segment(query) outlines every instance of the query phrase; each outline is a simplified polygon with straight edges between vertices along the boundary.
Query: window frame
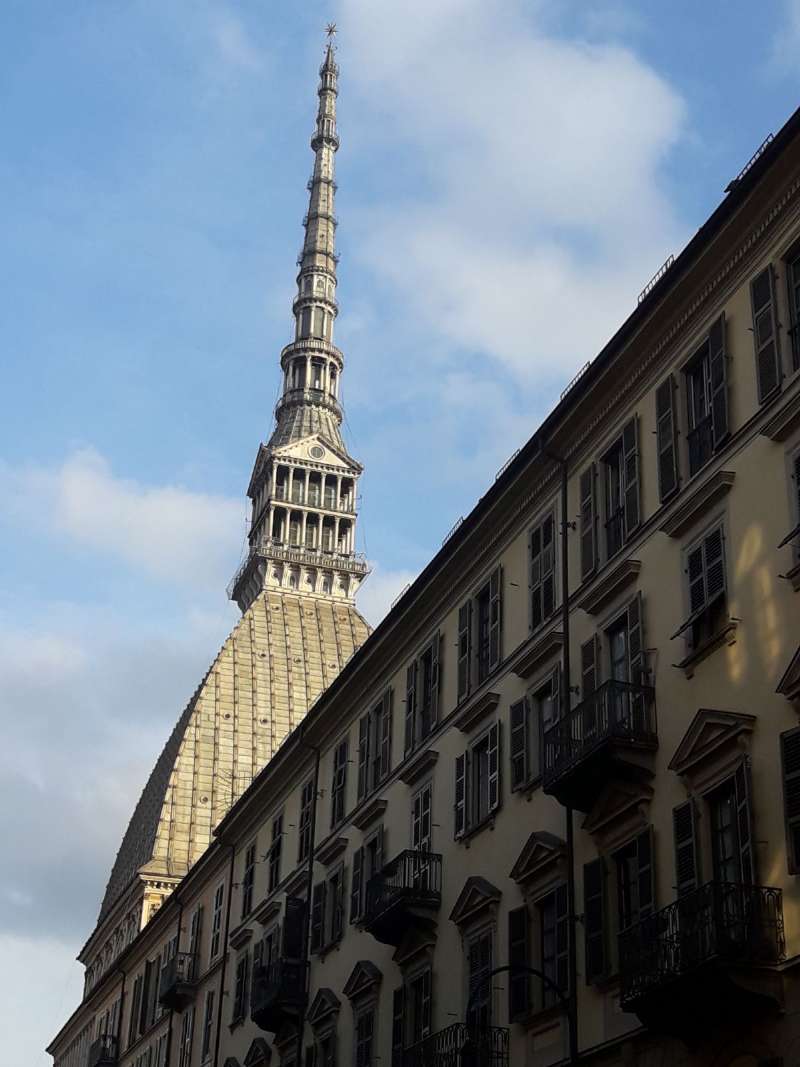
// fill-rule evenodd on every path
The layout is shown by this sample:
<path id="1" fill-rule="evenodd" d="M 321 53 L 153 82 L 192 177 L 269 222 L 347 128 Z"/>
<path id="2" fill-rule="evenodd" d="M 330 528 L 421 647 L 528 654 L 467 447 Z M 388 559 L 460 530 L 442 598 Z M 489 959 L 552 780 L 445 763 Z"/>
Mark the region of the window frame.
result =
<path id="1" fill-rule="evenodd" d="M 271 827 L 271 841 L 267 856 L 268 868 L 268 882 L 267 893 L 273 893 L 281 882 L 281 869 L 283 830 L 284 814 L 282 810 L 273 816 Z"/>
<path id="2" fill-rule="evenodd" d="M 314 777 L 312 776 L 303 783 L 300 792 L 300 807 L 298 821 L 298 840 L 297 863 L 300 864 L 306 861 L 310 850 L 312 827 L 312 816 L 314 801 Z"/>
<path id="3" fill-rule="evenodd" d="M 469 836 L 483 827 L 491 824 L 502 806 L 503 787 L 502 778 L 502 722 L 498 719 L 491 723 L 469 742 L 464 752 L 455 759 L 455 820 L 454 837 L 458 840 Z M 476 751 L 486 745 L 486 776 L 487 810 L 482 816 L 475 798 L 481 799 L 481 777 L 475 778 Z M 493 780 L 495 796 L 494 803 L 492 797 Z"/>
<path id="4" fill-rule="evenodd" d="M 529 630 L 532 634 L 545 625 L 554 616 L 559 603 L 557 515 L 557 507 L 554 501 L 542 514 L 528 531 Z M 550 529 L 550 541 L 546 544 L 546 536 L 548 525 Z M 548 579 L 550 580 L 550 593 L 546 592 Z M 537 612 L 537 600 L 539 605 Z"/>
<path id="5" fill-rule="evenodd" d="M 253 909 L 253 901 L 255 882 L 255 874 L 257 847 L 257 839 L 253 839 L 245 849 L 243 871 L 241 881 L 240 918 L 243 922 L 251 913 Z"/>
<path id="6" fill-rule="evenodd" d="M 787 252 L 783 258 L 786 278 L 786 295 L 789 314 L 789 326 L 787 331 L 790 339 L 791 363 L 791 374 L 796 373 L 800 368 L 800 242 L 796 242 Z"/>
<path id="7" fill-rule="evenodd" d="M 225 887 L 225 883 L 221 882 L 215 889 L 212 906 L 212 925 L 210 949 L 210 962 L 215 960 L 220 953 L 221 949 L 222 929 L 222 914 L 224 905 Z"/>
<path id="8" fill-rule="evenodd" d="M 344 735 L 333 747 L 330 798 L 330 829 L 334 829 L 344 821 L 346 814 L 347 771 L 349 760 L 349 733 Z"/>
<path id="9" fill-rule="evenodd" d="M 546 730 L 561 718 L 561 688 L 563 668 L 560 662 L 531 686 L 520 700 L 512 702 L 509 711 L 510 726 L 509 755 L 510 792 L 520 792 L 534 788 L 541 783 L 544 761 L 544 736 Z M 548 699 L 551 704 L 551 718 L 545 723 L 541 696 L 549 689 Z"/>
<path id="10" fill-rule="evenodd" d="M 458 608 L 458 657 L 457 700 L 459 704 L 488 680 L 503 662 L 503 611 L 504 597 L 503 566 L 499 562 L 476 586 L 473 592 Z M 479 606 L 482 601 L 487 601 L 487 612 L 481 616 Z M 482 657 L 481 636 L 487 652 Z M 485 636 L 481 632 L 485 626 Z"/>
<path id="11" fill-rule="evenodd" d="M 683 577 L 685 613 L 684 620 L 678 630 L 673 634 L 673 638 L 683 635 L 687 645 L 687 651 L 690 656 L 713 644 L 729 620 L 728 552 L 727 547 L 727 519 L 725 515 L 719 515 L 682 548 L 681 554 Z M 710 566 L 707 557 L 707 543 L 718 533 L 720 541 L 720 558 L 712 557 Z M 719 566 L 721 586 L 709 597 L 709 569 Z M 693 582 L 696 588 L 702 578 L 703 592 L 702 603 L 693 604 Z M 697 552 L 701 552 L 701 570 L 692 577 L 692 559 Z"/>

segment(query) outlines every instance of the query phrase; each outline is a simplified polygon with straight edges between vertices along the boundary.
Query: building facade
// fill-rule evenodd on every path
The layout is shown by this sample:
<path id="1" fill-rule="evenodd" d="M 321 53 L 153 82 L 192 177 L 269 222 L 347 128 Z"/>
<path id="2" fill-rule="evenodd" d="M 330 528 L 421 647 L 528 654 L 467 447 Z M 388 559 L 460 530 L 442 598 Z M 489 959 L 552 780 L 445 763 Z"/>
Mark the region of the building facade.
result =
<path id="1" fill-rule="evenodd" d="M 676 260 L 644 291 L 634 312 L 578 379 L 217 825 L 212 842 L 143 929 L 108 968 L 50 1046 L 57 1067 L 255 1067 L 260 1066 L 539 1067 L 566 1062 L 755 1066 L 800 1060 L 800 792 L 800 115 L 799 111 L 729 185 L 725 199 Z M 273 532 L 279 507 L 275 463 L 266 495 Z M 268 575 L 276 559 L 260 548 L 248 574 Z"/>

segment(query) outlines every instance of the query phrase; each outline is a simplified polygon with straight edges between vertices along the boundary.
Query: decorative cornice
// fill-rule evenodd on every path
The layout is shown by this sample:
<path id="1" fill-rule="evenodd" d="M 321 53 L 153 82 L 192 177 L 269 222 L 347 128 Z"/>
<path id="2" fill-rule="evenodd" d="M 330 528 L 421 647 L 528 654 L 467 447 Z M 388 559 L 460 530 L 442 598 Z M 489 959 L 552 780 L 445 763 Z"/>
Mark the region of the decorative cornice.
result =
<path id="1" fill-rule="evenodd" d="M 400 781 L 409 786 L 413 785 L 432 770 L 439 758 L 438 750 L 426 749 L 410 760 L 402 769 L 398 777 Z"/>
<path id="2" fill-rule="evenodd" d="M 388 806 L 388 802 L 385 798 L 379 797 L 374 797 L 361 806 L 351 817 L 350 822 L 358 829 L 363 831 L 383 816 Z"/>
<path id="3" fill-rule="evenodd" d="M 250 918 L 265 927 L 269 925 L 278 918 L 282 910 L 282 906 L 279 900 L 275 899 L 267 899 L 260 904 L 251 914 Z"/>
<path id="4" fill-rule="evenodd" d="M 588 615 L 595 615 L 601 611 L 636 580 L 641 569 L 641 561 L 633 559 L 623 559 L 615 565 L 602 571 L 599 579 L 595 581 L 580 595 L 574 600 L 574 606 L 585 611 Z"/>
<path id="5" fill-rule="evenodd" d="M 737 742 L 740 735 L 750 735 L 756 723 L 756 716 L 752 715 L 714 709 L 700 708 L 696 714 L 668 765 L 668 769 L 679 775 L 684 775 L 692 771 L 699 765 L 714 757 L 720 748 Z"/>
<path id="6" fill-rule="evenodd" d="M 773 441 L 781 443 L 788 439 L 788 438 L 800 424 L 800 388 L 795 388 L 788 398 L 784 395 L 782 404 L 762 427 L 760 433 Z"/>
<path id="7" fill-rule="evenodd" d="M 560 654 L 563 647 L 563 631 L 556 629 L 552 629 L 543 635 L 533 635 L 514 658 L 510 664 L 510 670 L 519 677 L 525 680 L 529 679 L 541 669 L 547 662 Z"/>
<path id="8" fill-rule="evenodd" d="M 671 537 L 679 537 L 703 517 L 713 507 L 731 491 L 735 478 L 735 471 L 718 470 L 680 499 L 676 507 L 670 511 L 660 526 L 660 530 Z"/>
<path id="9" fill-rule="evenodd" d="M 453 725 L 463 733 L 469 733 L 490 714 L 496 709 L 500 700 L 500 693 L 488 691 L 481 694 L 476 700 L 468 702 L 464 709 L 453 721 Z"/>
<path id="10" fill-rule="evenodd" d="M 370 960 L 359 960 L 354 967 L 343 987 L 343 993 L 351 1002 L 359 999 L 369 993 L 376 993 L 382 981 L 383 976 L 381 970 Z"/>
<path id="11" fill-rule="evenodd" d="M 348 838 L 341 836 L 336 836 L 317 849 L 315 856 L 315 860 L 324 866 L 330 865 L 346 851 L 348 844 Z"/>
<path id="12" fill-rule="evenodd" d="M 249 942 L 253 936 L 253 931 L 251 925 L 241 925 L 230 933 L 228 940 L 231 947 L 235 949 L 239 949 Z M 252 917 L 248 916 L 247 922 L 248 924 L 252 921 Z"/>
<path id="13" fill-rule="evenodd" d="M 466 925 L 483 912 L 494 907 L 499 901 L 502 894 L 500 890 L 486 879 L 480 876 L 469 876 L 466 881 L 449 916 L 450 920 L 460 926 Z"/>

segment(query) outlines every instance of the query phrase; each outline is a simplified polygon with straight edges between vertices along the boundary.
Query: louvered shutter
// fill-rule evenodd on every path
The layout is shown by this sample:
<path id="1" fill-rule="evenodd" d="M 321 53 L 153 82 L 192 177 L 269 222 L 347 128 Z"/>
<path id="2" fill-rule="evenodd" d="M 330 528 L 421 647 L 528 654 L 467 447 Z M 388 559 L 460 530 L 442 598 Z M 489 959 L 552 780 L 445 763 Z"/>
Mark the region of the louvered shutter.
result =
<path id="1" fill-rule="evenodd" d="M 673 809 L 673 828 L 675 863 L 676 888 L 679 898 L 693 891 L 698 886 L 698 862 L 694 803 L 690 800 L 679 805 Z"/>
<path id="2" fill-rule="evenodd" d="M 555 607 L 555 552 L 554 519 L 550 514 L 544 519 L 542 537 L 542 602 L 543 618 L 547 620 L 552 614 Z"/>
<path id="3" fill-rule="evenodd" d="M 510 708 L 510 754 L 511 786 L 512 791 L 520 788 L 526 781 L 528 776 L 527 727 L 527 701 L 523 699 L 512 704 Z"/>
<path id="4" fill-rule="evenodd" d="M 737 825 L 739 842 L 741 879 L 744 884 L 753 884 L 755 880 L 755 859 L 753 847 L 751 785 L 749 760 L 745 759 L 738 766 L 734 776 L 737 813 Z"/>
<path id="5" fill-rule="evenodd" d="M 560 664 L 552 672 L 550 681 L 551 689 L 552 717 L 551 721 L 554 722 L 561 718 L 562 710 L 562 684 L 563 668 Z"/>
<path id="6" fill-rule="evenodd" d="M 502 567 L 498 567 L 491 575 L 489 585 L 490 593 L 489 616 L 490 620 L 489 627 L 489 671 L 499 664 L 501 657 L 502 611 Z"/>
<path id="7" fill-rule="evenodd" d="M 543 619 L 542 592 L 542 526 L 538 524 L 529 534 L 529 578 L 531 594 L 531 628 L 536 629 L 541 623 Z"/>
<path id="8" fill-rule="evenodd" d="M 142 976 L 138 975 L 134 982 L 131 1001 L 131 1014 L 129 1019 L 128 1036 L 128 1045 L 132 1044 L 138 1034 L 137 1028 L 139 1019 L 139 1014 L 141 1006 L 142 984 Z"/>
<path id="9" fill-rule="evenodd" d="M 313 888 L 311 914 L 311 952 L 319 951 L 323 945 L 326 888 L 325 882 L 319 882 Z"/>
<path id="10" fill-rule="evenodd" d="M 530 556 L 531 622 L 531 628 L 536 629 L 541 623 L 552 615 L 555 605 L 555 557 L 553 516 L 549 515 L 531 531 L 529 538 Z"/>
<path id="11" fill-rule="evenodd" d="M 771 267 L 767 267 L 752 280 L 750 287 L 758 394 L 759 402 L 766 400 L 780 385 L 781 374 L 778 343 L 778 333 L 775 310 L 774 280 Z"/>
<path id="12" fill-rule="evenodd" d="M 146 961 L 140 997 L 140 1002 L 139 1019 L 137 1024 L 139 1033 L 143 1033 L 148 1027 L 149 995 L 153 977 L 152 973 L 153 967 L 153 961 Z"/>
<path id="13" fill-rule="evenodd" d="M 656 417 L 659 487 L 660 500 L 664 502 L 674 493 L 678 485 L 676 423 L 674 397 L 674 380 L 671 374 L 656 390 Z"/>
<path id="14" fill-rule="evenodd" d="M 647 682 L 643 622 L 642 599 L 641 592 L 629 602 L 627 610 L 627 634 L 629 681 L 633 686 L 644 686 Z M 644 731 L 647 725 L 645 721 L 645 701 L 643 693 L 639 690 L 630 692 L 630 706 L 631 720 L 629 727 L 636 731 Z"/>
<path id="15" fill-rule="evenodd" d="M 511 970 L 509 976 L 509 1019 L 513 1021 L 517 1017 L 526 1013 L 530 1007 L 530 983 L 529 976 L 525 970 L 529 965 L 529 919 L 527 906 L 523 906 L 509 911 L 508 916 L 508 960 Z"/>
<path id="16" fill-rule="evenodd" d="M 455 759 L 455 790 L 454 813 L 454 832 L 456 837 L 462 836 L 466 828 L 466 785 L 467 757 L 465 753 Z"/>
<path id="17" fill-rule="evenodd" d="M 689 591 L 689 600 L 690 616 L 702 610 L 706 603 L 705 578 L 703 556 L 703 548 L 702 544 L 689 551 L 687 558 L 687 568 Z"/>
<path id="18" fill-rule="evenodd" d="M 792 368 L 794 372 L 800 369 L 800 255 L 796 255 L 792 261 L 787 264 L 787 276 L 789 288 L 789 301 L 791 321 L 792 359 Z"/>
<path id="19" fill-rule="evenodd" d="M 331 902 L 331 940 L 335 942 L 340 940 L 344 934 L 345 912 L 346 888 L 346 868 L 343 866 L 340 871 L 338 882 L 335 887 L 334 898 Z"/>
<path id="20" fill-rule="evenodd" d="M 405 730 L 404 739 L 404 751 L 406 755 L 412 751 L 415 742 L 417 683 L 418 665 L 416 659 L 407 667 L 406 678 Z"/>
<path id="21" fill-rule="evenodd" d="M 369 745 L 370 725 L 370 714 L 361 716 L 359 723 L 357 787 L 358 800 L 362 799 L 367 796 L 368 788 Z"/>
<path id="22" fill-rule="evenodd" d="M 419 1033 L 422 1038 L 428 1037 L 432 1031 L 432 973 L 429 968 L 423 974 L 420 979 L 421 988 L 420 1005 Z"/>
<path id="23" fill-rule="evenodd" d="M 566 992 L 569 987 L 569 966 L 568 962 L 569 946 L 569 924 L 567 884 L 560 884 L 555 891 L 556 933 L 556 983 L 562 992 Z"/>
<path id="24" fill-rule="evenodd" d="M 655 896 L 654 860 L 653 828 L 649 827 L 637 837 L 637 875 L 640 918 L 645 918 L 653 913 Z"/>
<path id="25" fill-rule="evenodd" d="M 401 986 L 394 990 L 393 994 L 392 1017 L 392 1032 L 391 1063 L 392 1067 L 403 1067 L 405 1007 L 405 988 Z"/>
<path id="26" fill-rule="evenodd" d="M 708 334 L 711 388 L 711 402 L 713 441 L 715 450 L 729 435 L 727 371 L 727 356 L 725 342 L 725 317 L 723 313 L 712 325 Z"/>
<path id="27" fill-rule="evenodd" d="M 596 565 L 596 514 L 595 491 L 595 469 L 593 464 L 579 476 L 580 514 L 581 577 L 584 579 L 594 572 Z"/>
<path id="28" fill-rule="evenodd" d="M 722 527 L 717 527 L 704 538 L 703 545 L 706 594 L 706 606 L 708 607 L 725 594 L 726 583 L 725 576 L 723 533 Z"/>
<path id="29" fill-rule="evenodd" d="M 431 680 L 430 703 L 430 716 L 431 730 L 438 724 L 439 698 L 440 670 L 440 656 L 441 636 L 438 632 L 431 643 Z"/>
<path id="30" fill-rule="evenodd" d="M 584 700 L 596 690 L 598 684 L 597 657 L 597 638 L 593 636 L 590 640 L 581 645 L 581 670 L 582 696 Z"/>
<path id="31" fill-rule="evenodd" d="M 641 510 L 640 505 L 639 454 L 638 433 L 638 420 L 636 416 L 624 426 L 622 435 L 623 455 L 624 497 L 625 533 L 627 538 L 639 526 Z"/>
<path id="32" fill-rule="evenodd" d="M 375 836 L 376 843 L 375 854 L 375 869 L 374 874 L 382 870 L 384 865 L 385 843 L 385 829 L 382 824 L 378 829 Z"/>
<path id="33" fill-rule="evenodd" d="M 350 922 L 352 923 L 358 920 L 362 913 L 362 902 L 363 896 L 362 889 L 364 854 L 363 846 L 355 850 L 353 854 L 353 867 L 351 893 Z"/>
<path id="34" fill-rule="evenodd" d="M 780 734 L 785 820 L 788 839 L 788 859 L 789 873 L 794 874 L 800 872 L 800 727 Z"/>
<path id="35" fill-rule="evenodd" d="M 607 969 L 605 886 L 605 866 L 602 857 L 584 865 L 583 871 L 584 881 L 584 926 L 586 983 L 590 984 L 604 978 Z"/>
<path id="36" fill-rule="evenodd" d="M 462 699 L 469 691 L 470 683 L 471 637 L 471 618 L 472 606 L 471 601 L 466 601 L 459 610 L 458 619 L 458 699 Z"/>
<path id="37" fill-rule="evenodd" d="M 499 809 L 502 800 L 501 779 L 500 744 L 500 735 L 501 727 L 500 723 L 495 723 L 490 729 L 488 735 L 488 802 L 489 812 L 493 812 Z"/>
<path id="38" fill-rule="evenodd" d="M 299 960 L 305 956 L 304 945 L 304 931 L 306 912 L 306 904 L 302 898 L 289 895 L 286 899 L 282 942 L 282 952 L 284 957 L 290 960 Z"/>
<path id="39" fill-rule="evenodd" d="M 391 767 L 391 743 L 393 700 L 393 689 L 389 688 L 384 695 L 381 707 L 380 720 L 378 726 L 379 740 L 379 777 L 381 781 L 389 774 Z"/>

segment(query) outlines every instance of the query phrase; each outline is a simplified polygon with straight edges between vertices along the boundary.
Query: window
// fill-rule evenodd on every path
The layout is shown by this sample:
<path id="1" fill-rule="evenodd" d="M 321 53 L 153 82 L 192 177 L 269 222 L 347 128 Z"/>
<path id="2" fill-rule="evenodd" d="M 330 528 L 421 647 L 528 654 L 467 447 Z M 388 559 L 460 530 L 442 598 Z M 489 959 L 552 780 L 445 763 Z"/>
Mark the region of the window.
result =
<path id="1" fill-rule="evenodd" d="M 168 1034 L 163 1034 L 158 1037 L 156 1045 L 154 1067 L 166 1067 L 166 1060 L 168 1044 Z"/>
<path id="2" fill-rule="evenodd" d="M 694 651 L 713 639 L 727 620 L 727 603 L 723 525 L 717 525 L 688 549 L 685 556 L 689 616 L 673 637 L 686 634 L 690 651 Z"/>
<path id="3" fill-rule="evenodd" d="M 684 370 L 687 400 L 689 465 L 690 475 L 697 473 L 708 461 L 728 435 L 727 358 L 725 347 L 725 319 L 723 315 L 712 324 L 708 337 Z"/>
<path id="4" fill-rule="evenodd" d="M 606 559 L 610 559 L 619 551 L 639 525 L 640 518 L 638 439 L 638 424 L 635 417 L 625 425 L 621 435 L 603 457 L 604 479 Z"/>
<path id="5" fill-rule="evenodd" d="M 392 1050 L 391 1063 L 392 1067 L 403 1067 L 405 1060 L 403 1050 L 415 1045 L 430 1035 L 432 1031 L 432 973 L 430 968 L 426 968 L 409 979 L 393 992 L 392 1033 Z"/>
<path id="6" fill-rule="evenodd" d="M 555 567 L 555 520 L 552 512 L 532 529 L 529 535 L 529 581 L 531 593 L 530 624 L 532 630 L 536 629 L 554 613 L 556 600 L 555 585 L 556 578 Z"/>
<path id="7" fill-rule="evenodd" d="M 214 990 L 207 990 L 205 1001 L 202 1031 L 201 1048 L 201 1062 L 206 1060 L 210 1056 L 211 1050 L 211 1043 L 213 1027 L 213 1018 L 215 994 Z"/>
<path id="8" fill-rule="evenodd" d="M 780 740 L 785 822 L 787 838 L 788 873 L 796 874 L 800 872 L 800 728 L 781 733 Z"/>
<path id="9" fill-rule="evenodd" d="M 638 923 L 643 918 L 652 913 L 653 907 L 652 850 L 652 831 L 648 830 L 613 854 L 617 893 L 617 928 L 618 932 Z"/>
<path id="10" fill-rule="evenodd" d="M 249 914 L 252 909 L 256 859 L 256 845 L 254 841 L 245 851 L 244 866 L 241 887 L 242 892 L 241 899 L 241 919 L 245 919 Z"/>
<path id="11" fill-rule="evenodd" d="M 559 718 L 560 710 L 561 666 L 555 668 L 546 682 L 536 688 L 525 698 L 512 704 L 510 710 L 510 762 L 512 791 L 521 789 L 538 780 L 542 772 L 542 758 L 544 733 L 549 726 Z"/>
<path id="12" fill-rule="evenodd" d="M 353 870 L 351 891 L 350 918 L 351 923 L 356 922 L 362 917 L 366 901 L 366 891 L 368 883 L 373 876 L 380 872 L 384 865 L 384 830 L 382 825 L 367 838 L 362 846 L 355 850 L 353 856 Z"/>
<path id="13" fill-rule="evenodd" d="M 794 551 L 795 559 L 800 562 L 800 447 L 789 456 L 790 517 L 791 529 L 778 546 L 779 548 L 794 541 Z"/>
<path id="14" fill-rule="evenodd" d="M 273 892 L 280 882 L 281 866 L 281 856 L 283 832 L 283 813 L 273 817 L 271 833 L 271 843 L 268 855 L 268 892 Z"/>
<path id="15" fill-rule="evenodd" d="M 249 992 L 250 966 L 250 955 L 248 949 L 238 959 L 236 964 L 231 1024 L 242 1021 L 245 1017 L 247 1011 Z"/>
<path id="16" fill-rule="evenodd" d="M 438 723 L 438 707 L 440 676 L 439 670 L 441 637 L 438 633 L 433 639 L 407 668 L 406 680 L 405 728 L 404 755 L 410 753 L 431 733 Z"/>
<path id="17" fill-rule="evenodd" d="M 467 943 L 467 959 L 466 1022 L 468 1027 L 481 1030 L 492 1025 L 492 982 L 488 977 L 493 967 L 493 934 L 490 929 L 470 938 Z"/>
<path id="18" fill-rule="evenodd" d="M 466 601 L 459 610 L 458 621 L 458 700 L 463 699 L 470 691 L 473 684 L 480 685 L 499 664 L 501 656 L 502 604 L 502 568 L 498 567 L 471 600 Z"/>
<path id="19" fill-rule="evenodd" d="M 210 952 L 210 959 L 214 960 L 220 952 L 221 942 L 222 914 L 225 888 L 224 884 L 220 884 L 217 888 L 214 895 L 212 915 L 212 930 Z"/>
<path id="20" fill-rule="evenodd" d="M 190 968 L 190 977 L 195 980 L 201 972 L 201 962 L 200 953 L 204 910 L 202 906 L 198 906 L 193 913 L 190 922 L 190 934 L 189 938 L 188 951 L 191 957 Z"/>
<path id="21" fill-rule="evenodd" d="M 781 374 L 775 301 L 774 278 L 771 265 L 759 273 L 751 282 L 750 287 L 758 396 L 760 404 L 769 398 L 780 386 Z"/>
<path id="22" fill-rule="evenodd" d="M 178 1067 L 190 1067 L 192 1046 L 194 1015 L 194 1007 L 191 1005 L 185 1009 L 181 1019 L 180 1040 L 179 1044 Z"/>
<path id="23" fill-rule="evenodd" d="M 568 948 L 569 928 L 567 906 L 567 885 L 561 885 L 537 902 L 536 909 L 539 927 L 541 970 L 564 993 L 568 988 Z M 554 988 L 542 984 L 542 1007 L 548 1007 L 556 1002 L 557 996 Z"/>
<path id="24" fill-rule="evenodd" d="M 334 749 L 331 791 L 331 819 L 330 824 L 332 829 L 338 825 L 343 819 L 345 814 L 346 786 L 349 743 L 345 737 Z"/>
<path id="25" fill-rule="evenodd" d="M 753 863 L 749 773 L 749 765 L 743 760 L 734 774 L 715 790 L 708 798 L 710 821 L 711 851 L 713 877 L 716 882 L 752 884 L 754 878 Z"/>
<path id="26" fill-rule="evenodd" d="M 662 503 L 669 499 L 679 486 L 677 439 L 677 426 L 675 404 L 675 379 L 671 375 L 657 387 L 655 396 L 656 412 L 656 428 L 658 463 L 659 497 Z"/>
<path id="27" fill-rule="evenodd" d="M 343 934 L 344 918 L 345 869 L 341 864 L 329 874 L 325 880 L 316 884 L 313 889 L 311 915 L 311 951 L 319 953 L 324 951 L 340 940 Z"/>
<path id="28" fill-rule="evenodd" d="M 131 1012 L 129 1020 L 127 1045 L 130 1046 L 137 1039 L 139 1032 L 139 1021 L 141 1008 L 143 975 L 138 975 L 134 981 L 131 999 Z"/>
<path id="29" fill-rule="evenodd" d="M 372 1007 L 357 1013 L 355 1023 L 355 1038 L 354 1061 L 355 1067 L 374 1067 L 373 1058 L 373 1045 L 375 1026 L 375 1012 Z"/>
<path id="30" fill-rule="evenodd" d="M 301 791 L 300 812 L 298 832 L 298 851 L 297 862 L 301 864 L 307 857 L 310 849 L 312 817 L 314 801 L 314 781 L 311 779 L 306 782 Z"/>
<path id="31" fill-rule="evenodd" d="M 787 265 L 788 298 L 790 313 L 790 334 L 792 345 L 792 370 L 797 371 L 800 367 L 800 248 L 796 248 L 788 258 Z"/>
<path id="32" fill-rule="evenodd" d="M 456 758 L 455 773 L 455 836 L 460 837 L 466 832 L 482 824 L 499 809 L 501 801 L 500 774 L 500 723 L 495 723 L 484 734 L 471 744 L 466 753 Z"/>
<path id="33" fill-rule="evenodd" d="M 318 1037 L 314 1046 L 306 1050 L 306 1060 L 308 1067 L 335 1067 L 336 1063 L 337 1036 L 334 1030 Z M 312 1056 L 307 1055 L 311 1052 Z"/>
<path id="34" fill-rule="evenodd" d="M 389 774 L 391 764 L 392 690 L 388 689 L 369 712 L 362 716 L 359 722 L 358 772 L 357 789 L 358 801 L 362 800 L 374 790 Z"/>
<path id="35" fill-rule="evenodd" d="M 430 852 L 432 848 L 432 823 L 431 819 L 432 801 L 432 785 L 428 781 L 414 796 L 412 802 L 411 837 L 411 849 L 420 852 Z"/>
<path id="36" fill-rule="evenodd" d="M 595 497 L 596 472 L 594 463 L 581 473 L 579 480 L 580 513 L 579 518 L 580 540 L 581 572 L 582 580 L 588 578 L 595 570 L 597 566 L 597 509 Z"/>

